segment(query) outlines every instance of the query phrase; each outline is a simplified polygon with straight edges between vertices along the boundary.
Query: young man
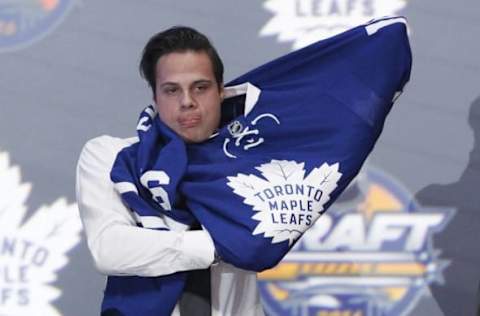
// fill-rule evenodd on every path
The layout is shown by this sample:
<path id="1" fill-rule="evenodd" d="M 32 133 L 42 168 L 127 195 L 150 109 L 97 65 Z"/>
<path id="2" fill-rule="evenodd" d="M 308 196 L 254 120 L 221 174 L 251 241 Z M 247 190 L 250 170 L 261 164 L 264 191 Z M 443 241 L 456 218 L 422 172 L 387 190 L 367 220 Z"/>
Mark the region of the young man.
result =
<path id="1" fill-rule="evenodd" d="M 214 261 L 214 245 L 208 233 L 203 230 L 189 231 L 187 226 L 165 218 L 165 224 L 170 230 L 147 229 L 122 202 L 110 178 L 110 172 L 118 153 L 123 149 L 137 142 L 137 138 L 125 139 L 103 136 L 91 140 L 86 144 L 80 156 L 77 171 L 77 198 L 89 248 L 99 271 L 110 276 L 129 277 L 158 277 L 178 272 L 209 268 Z M 174 27 L 152 37 L 145 47 L 140 65 L 141 72 L 151 87 L 156 110 L 163 123 L 176 133 L 187 143 L 201 142 L 209 138 L 218 127 L 220 120 L 220 105 L 223 98 L 223 65 L 217 53 L 206 37 L 193 29 L 184 27 Z M 241 270 L 225 263 L 220 262 L 211 267 L 211 315 L 264 315 L 258 293 L 255 273 Z M 133 288 L 130 296 L 123 288 L 121 300 L 112 299 L 118 289 L 113 289 L 118 278 L 110 277 L 102 309 L 102 315 L 139 315 L 139 309 L 159 299 L 145 291 L 145 295 Z M 180 310 L 177 303 L 172 315 L 180 315 Z M 198 299 L 198 309 L 205 303 Z"/>
<path id="2" fill-rule="evenodd" d="M 113 314 L 152 316 L 171 314 L 183 290 L 185 273 L 170 273 L 208 267 L 213 261 L 214 246 L 224 261 L 246 270 L 262 271 L 277 264 L 306 230 L 310 228 L 356 176 L 379 136 L 390 108 L 401 93 L 410 76 L 411 58 L 405 19 L 393 17 L 370 22 L 267 63 L 234 80 L 223 91 L 220 67 L 216 67 L 214 55 L 202 39 L 187 29 L 176 29 L 153 39 L 146 47 L 141 67 L 154 92 L 155 107 L 149 107 L 142 112 L 137 128 L 139 140 L 128 141 L 109 138 L 96 139 L 87 144 L 79 163 L 79 197 L 90 246 L 99 266 L 106 265 L 110 274 L 131 275 L 135 277 L 109 277 L 102 309 Z M 224 264 L 212 268 L 212 296 L 214 314 L 261 315 L 255 275 Z M 210 232 L 185 232 L 181 238 L 148 229 L 185 231 L 197 219 Z M 110 208 L 115 203 L 120 208 L 122 204 L 117 193 L 130 209 L 115 217 Z M 115 255 L 108 253 L 115 244 L 119 245 Z M 156 276 L 168 273 L 159 279 L 134 276 Z M 222 116 L 219 105 L 224 95 L 229 97 L 222 104 Z M 132 245 L 135 235 L 145 237 Z"/>

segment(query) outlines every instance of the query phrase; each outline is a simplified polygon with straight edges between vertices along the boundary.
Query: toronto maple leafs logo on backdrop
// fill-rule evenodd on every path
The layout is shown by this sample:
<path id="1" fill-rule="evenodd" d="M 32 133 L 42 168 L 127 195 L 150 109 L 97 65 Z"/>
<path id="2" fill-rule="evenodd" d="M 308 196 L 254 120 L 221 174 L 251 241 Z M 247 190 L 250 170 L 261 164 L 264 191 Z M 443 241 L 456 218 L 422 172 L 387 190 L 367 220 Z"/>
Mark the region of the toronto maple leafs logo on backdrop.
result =
<path id="1" fill-rule="evenodd" d="M 27 209 L 25 202 L 29 195 L 31 188 L 31 184 L 21 183 L 20 176 L 20 169 L 16 166 L 11 166 L 8 154 L 0 151 L 0 187 L 2 194 L 0 201 L 0 315 L 18 316 L 29 315 L 61 316 L 61 314 L 51 303 L 61 295 L 61 290 L 52 285 L 57 279 L 57 272 L 69 262 L 66 253 L 77 245 L 81 241 L 80 233 L 82 228 L 76 204 L 68 204 L 64 198 L 60 198 L 50 205 L 41 207 L 32 216 L 25 220 Z"/>
<path id="2" fill-rule="evenodd" d="M 264 234 L 266 238 L 272 237 L 272 243 L 277 243 L 288 240 L 290 245 L 317 220 L 321 214 L 325 203 L 329 201 L 331 192 L 337 187 L 337 182 L 342 176 L 339 170 L 339 162 L 332 165 L 324 163 L 319 167 L 314 169 L 305 177 L 304 163 L 299 163 L 295 161 L 279 160 L 272 160 L 255 168 L 260 171 L 263 178 L 253 175 L 238 174 L 237 176 L 228 177 L 228 184 L 237 195 L 244 197 L 244 203 L 253 207 L 255 213 L 251 218 L 259 222 L 252 235 Z"/>
<path id="3" fill-rule="evenodd" d="M 409 0 L 267 0 L 264 4 L 264 8 L 273 13 L 274 15 L 260 31 L 260 36 L 265 36 L 278 35 L 278 42 L 293 42 L 293 49 L 298 49 L 319 40 L 330 37 L 373 19 L 384 16 L 397 15 L 407 4 Z"/>

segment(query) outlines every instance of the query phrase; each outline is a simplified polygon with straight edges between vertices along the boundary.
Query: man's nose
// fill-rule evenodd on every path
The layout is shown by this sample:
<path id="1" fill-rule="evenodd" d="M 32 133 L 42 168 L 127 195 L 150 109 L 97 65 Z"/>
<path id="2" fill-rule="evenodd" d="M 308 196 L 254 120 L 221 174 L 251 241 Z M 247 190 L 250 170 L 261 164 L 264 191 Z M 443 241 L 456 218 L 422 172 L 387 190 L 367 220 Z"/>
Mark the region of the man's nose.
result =
<path id="1" fill-rule="evenodd" d="M 181 108 L 184 109 L 188 109 L 196 107 L 196 102 L 195 100 L 189 92 L 186 92 L 182 94 L 181 103 Z"/>

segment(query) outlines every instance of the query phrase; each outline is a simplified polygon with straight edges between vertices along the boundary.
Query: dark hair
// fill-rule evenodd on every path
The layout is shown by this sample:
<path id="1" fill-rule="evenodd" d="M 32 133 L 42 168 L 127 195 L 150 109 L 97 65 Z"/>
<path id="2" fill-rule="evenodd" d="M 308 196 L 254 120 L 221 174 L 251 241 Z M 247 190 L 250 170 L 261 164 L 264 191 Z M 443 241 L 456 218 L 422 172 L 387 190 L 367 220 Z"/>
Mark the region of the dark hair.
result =
<path id="1" fill-rule="evenodd" d="M 170 53 L 192 51 L 199 52 L 204 51 L 209 57 L 212 65 L 215 78 L 217 83 L 220 88 L 223 83 L 223 63 L 215 49 L 207 37 L 193 28 L 182 26 L 175 26 L 164 31 L 158 33 L 151 37 L 144 48 L 139 66 L 140 75 L 149 83 L 155 98 L 156 74 L 155 70 L 157 62 L 162 56 Z"/>

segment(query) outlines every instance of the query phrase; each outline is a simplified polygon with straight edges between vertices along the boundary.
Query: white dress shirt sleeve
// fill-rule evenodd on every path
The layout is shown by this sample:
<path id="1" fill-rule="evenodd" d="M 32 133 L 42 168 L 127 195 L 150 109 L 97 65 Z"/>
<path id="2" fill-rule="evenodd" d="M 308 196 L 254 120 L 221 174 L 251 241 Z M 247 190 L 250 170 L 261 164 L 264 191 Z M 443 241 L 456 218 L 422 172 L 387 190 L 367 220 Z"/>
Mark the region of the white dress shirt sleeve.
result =
<path id="1" fill-rule="evenodd" d="M 137 227 L 131 211 L 123 204 L 110 179 L 110 171 L 118 152 L 123 148 L 131 144 L 128 140 L 104 136 L 90 140 L 84 147 L 78 161 L 76 190 L 79 209 L 86 235 L 88 245 L 96 266 L 100 272 L 110 275 L 131 275 L 151 277 L 170 274 L 174 272 L 208 268 L 212 264 L 214 257 L 214 244 L 209 234 L 205 231 L 161 231 Z"/>

